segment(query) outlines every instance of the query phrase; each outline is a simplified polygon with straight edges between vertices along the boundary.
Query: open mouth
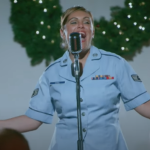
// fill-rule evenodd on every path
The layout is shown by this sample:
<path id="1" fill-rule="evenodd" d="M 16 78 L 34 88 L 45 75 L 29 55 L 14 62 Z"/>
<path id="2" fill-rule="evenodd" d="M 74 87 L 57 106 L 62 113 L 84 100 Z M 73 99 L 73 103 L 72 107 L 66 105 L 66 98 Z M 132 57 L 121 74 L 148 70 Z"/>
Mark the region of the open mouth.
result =
<path id="1" fill-rule="evenodd" d="M 86 38 L 86 34 L 83 32 L 79 32 L 81 35 L 82 40 L 84 40 Z"/>

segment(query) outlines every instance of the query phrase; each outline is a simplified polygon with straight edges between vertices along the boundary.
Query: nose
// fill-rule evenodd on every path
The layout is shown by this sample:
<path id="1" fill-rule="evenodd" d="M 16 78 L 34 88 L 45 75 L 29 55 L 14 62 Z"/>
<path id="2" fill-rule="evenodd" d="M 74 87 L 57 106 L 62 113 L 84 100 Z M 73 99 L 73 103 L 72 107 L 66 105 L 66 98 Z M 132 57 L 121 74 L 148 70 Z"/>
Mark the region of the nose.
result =
<path id="1" fill-rule="evenodd" d="M 78 22 L 78 28 L 84 28 L 84 26 L 83 22 Z"/>

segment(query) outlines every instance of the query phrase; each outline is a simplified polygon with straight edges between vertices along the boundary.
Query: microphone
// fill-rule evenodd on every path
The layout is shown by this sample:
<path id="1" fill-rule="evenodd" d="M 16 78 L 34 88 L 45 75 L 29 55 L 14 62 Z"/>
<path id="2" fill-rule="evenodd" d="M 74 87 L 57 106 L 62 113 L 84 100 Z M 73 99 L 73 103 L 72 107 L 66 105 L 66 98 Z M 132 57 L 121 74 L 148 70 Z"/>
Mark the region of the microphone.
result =
<path id="1" fill-rule="evenodd" d="M 81 46 L 82 48 L 81 35 L 81 34 L 77 32 L 74 32 L 70 34 L 69 39 L 69 48 L 72 54 L 78 54 L 82 51 Z"/>
<path id="2" fill-rule="evenodd" d="M 81 43 L 82 45 L 81 38 L 81 34 L 77 32 L 74 32 L 70 34 L 69 39 L 69 49 L 74 56 L 75 60 L 74 58 L 74 63 L 71 64 L 72 76 L 76 77 L 77 76 L 79 75 L 80 77 L 82 74 L 82 69 L 81 64 L 78 59 L 79 55 L 79 53 L 83 50 L 81 49 L 82 47 Z"/>

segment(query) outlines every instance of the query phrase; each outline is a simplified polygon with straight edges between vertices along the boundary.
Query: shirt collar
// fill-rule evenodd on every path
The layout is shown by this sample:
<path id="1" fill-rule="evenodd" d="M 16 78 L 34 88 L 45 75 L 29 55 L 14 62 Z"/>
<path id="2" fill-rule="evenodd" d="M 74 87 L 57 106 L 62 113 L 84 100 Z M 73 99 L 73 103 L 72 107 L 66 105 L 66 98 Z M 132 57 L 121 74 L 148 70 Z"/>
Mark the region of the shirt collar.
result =
<path id="1" fill-rule="evenodd" d="M 87 59 L 93 61 L 93 60 L 97 60 L 101 59 L 102 54 L 101 53 L 99 49 L 94 46 L 91 46 L 90 51 L 90 53 Z M 69 64 L 73 63 L 72 62 L 69 55 L 69 51 L 66 51 L 62 57 L 61 60 L 61 64 L 60 62 L 61 67 L 66 66 Z"/>
<path id="2" fill-rule="evenodd" d="M 99 49 L 94 46 L 91 46 L 90 51 L 90 52 L 89 56 L 90 60 L 97 60 L 101 59 L 102 54 L 101 53 Z"/>

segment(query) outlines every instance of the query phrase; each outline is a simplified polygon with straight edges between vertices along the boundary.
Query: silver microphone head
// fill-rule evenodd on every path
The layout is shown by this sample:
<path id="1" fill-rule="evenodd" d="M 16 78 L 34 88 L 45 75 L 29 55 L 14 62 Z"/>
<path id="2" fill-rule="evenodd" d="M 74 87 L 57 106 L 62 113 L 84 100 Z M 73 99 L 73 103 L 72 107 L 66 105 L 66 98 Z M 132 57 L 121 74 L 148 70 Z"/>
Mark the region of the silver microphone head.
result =
<path id="1" fill-rule="evenodd" d="M 74 32 L 70 34 L 69 39 L 69 51 L 70 49 L 71 53 L 76 54 L 80 53 L 82 51 L 81 47 L 82 49 L 81 35 L 81 34 L 77 32 Z"/>

